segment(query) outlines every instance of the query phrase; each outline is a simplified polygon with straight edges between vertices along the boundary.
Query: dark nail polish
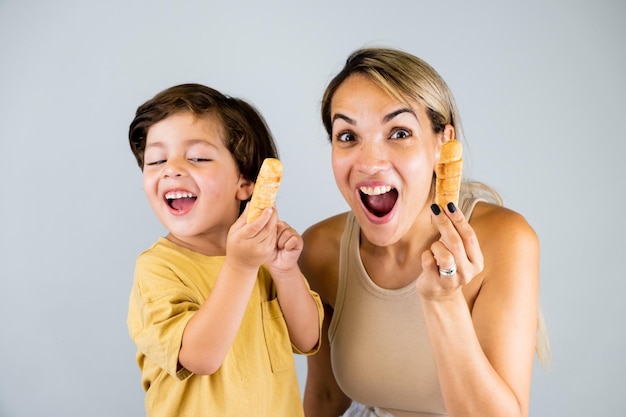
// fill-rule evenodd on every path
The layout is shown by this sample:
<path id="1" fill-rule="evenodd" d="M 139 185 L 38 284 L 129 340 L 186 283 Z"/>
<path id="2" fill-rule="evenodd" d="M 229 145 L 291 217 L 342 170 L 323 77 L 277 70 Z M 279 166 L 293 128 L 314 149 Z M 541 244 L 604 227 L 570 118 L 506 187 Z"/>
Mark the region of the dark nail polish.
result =
<path id="1" fill-rule="evenodd" d="M 449 202 L 447 205 L 447 207 L 450 213 L 454 213 L 456 212 L 456 208 L 453 202 Z"/>
<path id="2" fill-rule="evenodd" d="M 436 215 L 439 215 L 441 211 L 440 207 L 436 204 L 432 204 L 431 207 L 432 212 Z"/>

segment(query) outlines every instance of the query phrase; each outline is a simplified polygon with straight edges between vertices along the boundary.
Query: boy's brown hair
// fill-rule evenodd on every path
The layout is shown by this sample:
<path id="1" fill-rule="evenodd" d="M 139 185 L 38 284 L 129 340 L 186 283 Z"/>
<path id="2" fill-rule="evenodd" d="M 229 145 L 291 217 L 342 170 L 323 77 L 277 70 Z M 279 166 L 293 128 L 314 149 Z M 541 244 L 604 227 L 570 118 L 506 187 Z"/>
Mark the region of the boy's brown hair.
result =
<path id="1" fill-rule="evenodd" d="M 278 158 L 278 152 L 271 132 L 262 116 L 253 106 L 243 100 L 227 96 L 212 88 L 199 84 L 184 84 L 174 86 L 162 91 L 139 107 L 129 129 L 129 141 L 131 149 L 139 166 L 143 170 L 147 134 L 150 127 L 171 115 L 182 112 L 188 112 L 198 117 L 213 115 L 220 120 L 225 135 L 224 139 L 225 145 L 232 155 L 241 174 L 247 179 L 255 181 L 264 158 Z M 242 202 L 240 213 L 243 209 L 246 202 Z"/>

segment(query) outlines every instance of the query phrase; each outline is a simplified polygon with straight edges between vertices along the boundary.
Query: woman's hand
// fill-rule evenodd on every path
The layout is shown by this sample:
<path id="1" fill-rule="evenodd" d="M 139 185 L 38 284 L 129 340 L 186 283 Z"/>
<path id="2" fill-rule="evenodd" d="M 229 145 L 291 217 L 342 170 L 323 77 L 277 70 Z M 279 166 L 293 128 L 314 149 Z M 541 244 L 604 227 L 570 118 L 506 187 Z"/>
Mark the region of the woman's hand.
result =
<path id="1" fill-rule="evenodd" d="M 422 254 L 422 265 L 423 271 L 417 281 L 417 288 L 421 295 L 428 299 L 446 299 L 457 293 L 461 287 L 467 284 L 483 270 L 483 255 L 475 233 L 462 212 L 451 203 L 443 210 L 436 204 L 431 205 L 432 213 L 432 222 L 438 229 L 441 235 L 440 239 L 434 242 L 429 249 Z"/>

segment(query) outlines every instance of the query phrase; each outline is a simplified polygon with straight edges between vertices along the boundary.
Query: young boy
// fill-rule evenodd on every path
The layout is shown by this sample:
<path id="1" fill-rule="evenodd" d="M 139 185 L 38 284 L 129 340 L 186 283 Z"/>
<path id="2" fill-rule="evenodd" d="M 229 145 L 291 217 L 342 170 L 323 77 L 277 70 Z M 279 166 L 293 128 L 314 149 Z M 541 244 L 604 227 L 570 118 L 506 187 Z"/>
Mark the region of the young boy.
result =
<path id="1" fill-rule="evenodd" d="M 292 353 L 313 354 L 319 347 L 323 309 L 318 295 L 311 291 L 297 264 L 303 244 L 301 236 L 287 224 L 279 220 L 275 208 L 266 209 L 254 222 L 246 223 L 247 207 L 261 163 L 267 157 L 277 157 L 276 145 L 263 119 L 248 103 L 199 84 L 185 84 L 166 89 L 139 107 L 129 129 L 130 146 L 143 173 L 144 190 L 152 209 L 169 234 L 138 256 L 129 306 L 128 325 L 131 336 L 138 348 L 137 361 L 142 373 L 142 384 L 146 392 L 145 404 L 147 416 L 304 416 Z"/>

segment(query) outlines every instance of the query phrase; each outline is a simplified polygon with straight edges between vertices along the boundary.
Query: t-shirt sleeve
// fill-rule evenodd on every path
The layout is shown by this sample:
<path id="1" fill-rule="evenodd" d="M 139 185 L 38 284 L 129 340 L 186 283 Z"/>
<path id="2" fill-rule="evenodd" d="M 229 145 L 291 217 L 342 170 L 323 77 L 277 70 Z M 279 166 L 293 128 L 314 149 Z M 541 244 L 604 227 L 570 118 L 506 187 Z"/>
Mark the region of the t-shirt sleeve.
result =
<path id="1" fill-rule="evenodd" d="M 292 349 L 294 353 L 299 354 L 307 355 L 312 355 L 318 352 L 320 348 L 321 344 L 322 336 L 322 327 L 324 316 L 324 310 L 322 302 L 320 297 L 315 291 L 311 290 L 307 280 L 305 278 L 305 282 L 309 291 L 315 302 L 317 308 L 318 316 L 318 341 L 316 345 L 310 351 L 306 352 L 302 352 L 298 349 L 292 344 Z"/>
<path id="2" fill-rule="evenodd" d="M 148 254 L 144 253 L 138 257 L 135 270 L 134 282 L 131 292 L 129 303 L 128 325 L 130 334 L 139 351 L 173 377 L 182 380 L 190 376 L 191 372 L 182 367 L 178 361 L 183 332 L 186 325 L 200 305 L 191 292 L 182 282 L 171 268 Z"/>

